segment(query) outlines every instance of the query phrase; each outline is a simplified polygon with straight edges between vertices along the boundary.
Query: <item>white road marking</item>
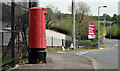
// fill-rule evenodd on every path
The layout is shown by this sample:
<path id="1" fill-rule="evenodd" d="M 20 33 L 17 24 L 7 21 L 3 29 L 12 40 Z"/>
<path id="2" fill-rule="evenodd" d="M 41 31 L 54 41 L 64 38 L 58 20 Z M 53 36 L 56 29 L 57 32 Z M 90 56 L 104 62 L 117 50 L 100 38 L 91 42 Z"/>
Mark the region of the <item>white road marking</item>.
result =
<path id="1" fill-rule="evenodd" d="M 98 48 L 101 49 L 105 49 L 103 48 Z"/>
<path id="2" fill-rule="evenodd" d="M 113 45 L 117 47 L 119 46 L 117 45 Z"/>
<path id="3" fill-rule="evenodd" d="M 66 52 L 62 51 L 59 51 L 57 52 L 56 53 L 64 54 Z"/>
<path id="4" fill-rule="evenodd" d="M 76 53 L 74 54 L 78 54 L 80 53 Z"/>
<path id="5" fill-rule="evenodd" d="M 82 55 L 88 53 L 88 51 L 83 52 L 76 53 L 74 54 Z"/>

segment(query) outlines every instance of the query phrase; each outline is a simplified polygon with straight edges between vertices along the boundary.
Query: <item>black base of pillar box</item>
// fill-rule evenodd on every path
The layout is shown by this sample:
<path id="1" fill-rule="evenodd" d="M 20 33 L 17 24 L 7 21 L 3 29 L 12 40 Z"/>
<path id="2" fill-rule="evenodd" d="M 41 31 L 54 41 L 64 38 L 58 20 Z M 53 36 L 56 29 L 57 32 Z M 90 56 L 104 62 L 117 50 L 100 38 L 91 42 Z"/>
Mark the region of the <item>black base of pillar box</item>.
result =
<path id="1" fill-rule="evenodd" d="M 32 48 L 30 48 L 29 51 L 29 64 L 42 64 L 46 63 L 46 53 L 45 49 Z"/>

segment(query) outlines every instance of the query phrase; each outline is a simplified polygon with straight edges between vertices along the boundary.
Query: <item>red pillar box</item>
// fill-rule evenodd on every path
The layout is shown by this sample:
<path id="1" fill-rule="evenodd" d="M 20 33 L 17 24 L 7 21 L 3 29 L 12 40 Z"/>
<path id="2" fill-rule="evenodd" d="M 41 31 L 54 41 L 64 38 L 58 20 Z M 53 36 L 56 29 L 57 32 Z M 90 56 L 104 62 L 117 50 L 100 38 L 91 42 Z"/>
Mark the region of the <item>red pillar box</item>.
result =
<path id="1" fill-rule="evenodd" d="M 47 12 L 48 11 L 44 8 L 38 7 L 32 7 L 34 8 L 30 8 L 29 15 L 29 63 L 32 64 L 42 63 L 46 63 L 46 50 L 45 52 L 46 46 L 46 34 L 45 30 L 46 32 L 45 25 L 45 15 Z"/>

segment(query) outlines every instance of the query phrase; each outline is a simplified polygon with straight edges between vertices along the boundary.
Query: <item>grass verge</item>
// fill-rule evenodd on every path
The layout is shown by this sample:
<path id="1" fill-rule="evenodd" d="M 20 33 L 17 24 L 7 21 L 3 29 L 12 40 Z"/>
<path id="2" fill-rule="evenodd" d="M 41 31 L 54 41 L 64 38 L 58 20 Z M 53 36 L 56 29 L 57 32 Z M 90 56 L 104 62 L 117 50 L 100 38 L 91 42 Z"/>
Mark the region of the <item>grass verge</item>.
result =
<path id="1" fill-rule="evenodd" d="M 85 47 L 83 48 L 78 48 L 74 49 L 64 50 L 65 51 L 71 51 L 80 50 L 93 49 L 99 49 L 97 48 L 89 47 Z M 48 52 L 52 52 L 63 51 L 63 50 L 56 48 L 47 48 L 46 51 Z"/>

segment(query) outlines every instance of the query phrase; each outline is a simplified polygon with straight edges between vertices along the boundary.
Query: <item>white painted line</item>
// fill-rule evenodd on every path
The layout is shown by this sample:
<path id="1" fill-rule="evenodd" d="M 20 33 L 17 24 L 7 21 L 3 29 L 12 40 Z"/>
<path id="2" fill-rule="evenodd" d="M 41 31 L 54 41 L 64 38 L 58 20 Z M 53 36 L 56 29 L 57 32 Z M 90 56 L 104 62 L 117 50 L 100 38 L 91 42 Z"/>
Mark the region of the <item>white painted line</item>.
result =
<path id="1" fill-rule="evenodd" d="M 78 54 L 80 53 L 76 53 L 74 54 Z"/>
<path id="2" fill-rule="evenodd" d="M 88 51 L 83 52 L 76 53 L 74 54 L 82 55 L 88 53 Z"/>
<path id="3" fill-rule="evenodd" d="M 55 53 L 59 53 L 63 54 L 66 53 L 62 51 L 59 51 Z"/>
<path id="4" fill-rule="evenodd" d="M 81 55 L 83 54 L 79 54 L 77 55 Z"/>
<path id="5" fill-rule="evenodd" d="M 98 48 L 101 49 L 105 49 L 103 48 Z"/>
<path id="6" fill-rule="evenodd" d="M 95 60 L 87 56 L 83 56 L 89 58 L 91 61 L 92 59 L 92 64 L 94 69 L 97 69 L 97 65 Z M 82 55 L 88 53 L 90 51 L 84 51 L 86 52 L 81 52 L 75 54 Z"/>
<path id="7" fill-rule="evenodd" d="M 113 45 L 117 47 L 119 46 L 117 45 Z"/>

